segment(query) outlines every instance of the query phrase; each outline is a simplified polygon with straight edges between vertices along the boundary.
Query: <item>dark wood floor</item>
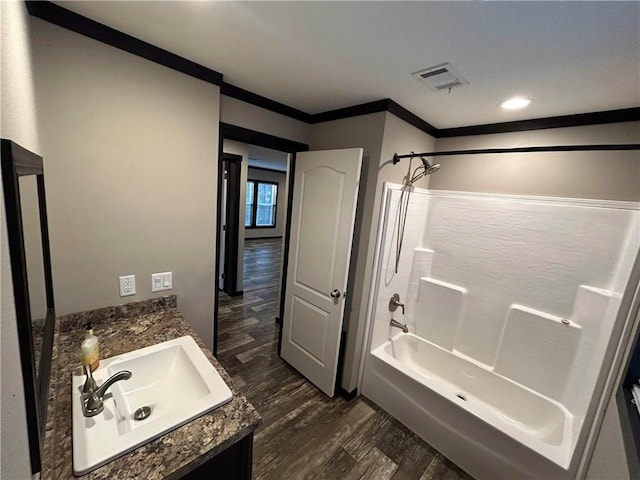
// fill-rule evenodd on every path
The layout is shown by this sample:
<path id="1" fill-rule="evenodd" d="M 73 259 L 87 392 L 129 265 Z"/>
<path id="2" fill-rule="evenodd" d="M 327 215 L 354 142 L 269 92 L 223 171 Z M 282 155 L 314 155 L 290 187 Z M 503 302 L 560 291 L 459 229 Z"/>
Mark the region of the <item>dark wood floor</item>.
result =
<path id="1" fill-rule="evenodd" d="M 274 320 L 278 313 L 279 298 L 281 239 L 247 240 L 245 244 L 243 296 L 232 297 L 220 292 L 218 356 L 221 363 L 263 418 L 262 424 L 254 435 L 253 477 L 260 480 L 315 479 L 427 480 L 432 479 L 467 480 L 471 478 L 392 417 L 371 402 L 361 397 L 348 402 L 341 398 L 330 399 L 290 367 L 277 355 L 278 327 Z"/>

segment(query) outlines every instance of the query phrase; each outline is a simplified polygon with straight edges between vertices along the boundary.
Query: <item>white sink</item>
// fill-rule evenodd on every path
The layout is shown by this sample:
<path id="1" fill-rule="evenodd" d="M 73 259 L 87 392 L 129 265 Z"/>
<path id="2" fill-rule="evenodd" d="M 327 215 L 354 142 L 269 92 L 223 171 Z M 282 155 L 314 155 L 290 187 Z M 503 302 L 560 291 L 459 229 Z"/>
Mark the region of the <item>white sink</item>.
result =
<path id="1" fill-rule="evenodd" d="M 85 378 L 79 369 L 73 373 L 72 385 L 73 435 L 73 470 L 75 475 L 82 475 L 214 409 L 231 400 L 232 392 L 192 338 L 186 336 L 100 361 L 100 366 L 92 375 L 99 386 L 112 375 L 121 370 L 132 371 L 132 378 L 114 383 L 104 397 L 104 411 L 93 417 L 84 417 L 81 393 Z M 134 420 L 134 414 L 140 407 L 150 407 L 150 415 L 143 420 Z"/>

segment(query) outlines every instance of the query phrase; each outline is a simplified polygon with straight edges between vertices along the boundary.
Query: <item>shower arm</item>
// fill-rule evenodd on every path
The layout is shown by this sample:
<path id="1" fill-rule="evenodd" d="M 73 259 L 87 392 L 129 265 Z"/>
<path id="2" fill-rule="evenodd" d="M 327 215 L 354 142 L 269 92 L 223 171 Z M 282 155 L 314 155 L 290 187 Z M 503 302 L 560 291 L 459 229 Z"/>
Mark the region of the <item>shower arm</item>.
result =
<path id="1" fill-rule="evenodd" d="M 516 153 L 553 152 L 574 151 L 602 151 L 625 150 L 640 150 L 640 144 L 601 144 L 597 145 L 571 145 L 549 146 L 520 147 L 510 148 L 477 149 L 434 152 L 430 152 L 402 154 L 394 153 L 392 162 L 395 166 L 403 158 L 428 157 L 443 156 L 466 155 L 489 154 Z"/>

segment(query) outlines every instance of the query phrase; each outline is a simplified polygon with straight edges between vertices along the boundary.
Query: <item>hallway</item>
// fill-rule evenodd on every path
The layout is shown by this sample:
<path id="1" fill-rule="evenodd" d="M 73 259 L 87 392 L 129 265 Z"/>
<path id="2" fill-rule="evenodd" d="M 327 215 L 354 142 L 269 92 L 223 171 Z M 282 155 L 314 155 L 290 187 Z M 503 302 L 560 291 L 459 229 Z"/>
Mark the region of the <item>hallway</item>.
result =
<path id="1" fill-rule="evenodd" d="M 218 359 L 248 399 L 262 415 L 263 420 L 254 437 L 253 475 L 255 479 L 361 479 L 428 480 L 432 479 L 467 480 L 471 478 L 397 421 L 363 397 L 348 402 L 339 397 L 329 399 L 277 356 L 278 326 L 274 320 L 278 313 L 279 301 L 279 265 L 281 253 L 281 239 L 246 240 L 244 262 L 244 295 L 233 298 L 219 292 L 219 338 Z"/>

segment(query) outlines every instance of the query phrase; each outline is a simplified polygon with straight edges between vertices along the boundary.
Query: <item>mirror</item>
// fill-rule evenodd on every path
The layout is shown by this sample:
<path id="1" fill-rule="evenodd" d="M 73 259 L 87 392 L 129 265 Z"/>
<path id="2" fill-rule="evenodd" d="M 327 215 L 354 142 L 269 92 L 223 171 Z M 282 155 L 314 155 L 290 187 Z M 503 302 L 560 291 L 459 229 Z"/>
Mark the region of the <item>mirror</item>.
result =
<path id="1" fill-rule="evenodd" d="M 19 176 L 19 186 L 22 222 L 29 298 L 29 304 L 31 315 L 31 323 L 34 353 L 35 376 L 39 376 L 38 367 L 40 363 L 42 344 L 47 307 L 45 287 L 44 266 L 37 186 L 37 176 L 33 175 Z"/>
<path id="2" fill-rule="evenodd" d="M 17 326 L 26 408 L 27 423 L 32 472 L 35 474 L 41 470 L 41 452 L 44 436 L 55 317 L 47 220 L 45 188 L 42 158 L 9 140 L 1 139 L 1 161 L 3 190 Z"/>

